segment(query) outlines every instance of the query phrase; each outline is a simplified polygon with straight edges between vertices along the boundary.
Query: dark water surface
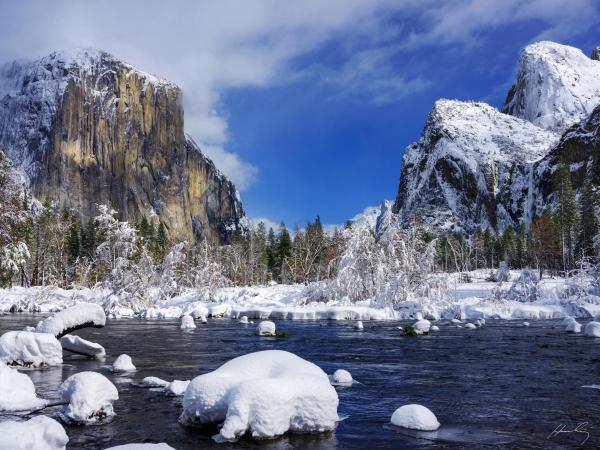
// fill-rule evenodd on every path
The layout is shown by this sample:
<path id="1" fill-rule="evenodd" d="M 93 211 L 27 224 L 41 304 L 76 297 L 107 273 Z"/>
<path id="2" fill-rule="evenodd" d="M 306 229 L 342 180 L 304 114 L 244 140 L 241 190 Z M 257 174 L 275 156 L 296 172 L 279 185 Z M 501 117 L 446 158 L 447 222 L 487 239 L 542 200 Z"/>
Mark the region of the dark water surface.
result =
<path id="1" fill-rule="evenodd" d="M 404 448 L 600 448 L 600 390 L 580 387 L 600 383 L 600 339 L 565 334 L 558 321 L 532 321 L 530 328 L 523 327 L 520 322 L 490 321 L 482 328 L 470 331 L 442 323 L 438 333 L 414 338 L 401 337 L 396 328 L 399 322 L 365 322 L 365 331 L 355 332 L 350 323 L 327 321 L 277 321 L 278 329 L 289 336 L 284 339 L 260 338 L 254 335 L 255 325 L 244 326 L 230 319 L 214 319 L 192 331 L 181 331 L 177 321 L 110 320 L 105 328 L 80 330 L 76 334 L 105 346 L 107 353 L 106 362 L 100 362 L 67 355 L 61 367 L 29 371 L 41 397 L 55 398 L 59 384 L 70 375 L 85 370 L 100 371 L 118 387 L 120 398 L 115 404 L 116 418 L 107 425 L 82 427 L 66 426 L 70 441 L 68 448 L 99 449 L 131 442 L 166 442 L 178 450 L 206 448 L 231 449 L 259 448 L 263 449 Z M 209 433 L 183 427 L 178 422 L 181 406 L 180 399 L 168 397 L 159 392 L 135 386 L 132 381 L 148 376 L 184 380 L 212 370 L 236 356 L 264 349 L 288 350 L 315 363 L 329 373 L 338 368 L 348 369 L 359 383 L 347 388 L 338 388 L 341 415 L 346 417 L 334 432 L 324 435 L 290 435 L 276 440 L 258 442 L 243 440 L 236 444 L 215 444 Z M 390 416 L 397 407 L 409 403 L 424 404 L 435 413 L 442 426 L 437 433 L 403 433 L 389 425 Z M 0 315 L 0 333 L 37 323 L 41 316 Z M 109 367 L 120 353 L 128 353 L 139 370 L 129 376 L 113 374 Z M 586 435 L 576 432 L 547 436 L 561 423 L 569 431 L 588 421 L 589 440 L 581 445 Z"/>

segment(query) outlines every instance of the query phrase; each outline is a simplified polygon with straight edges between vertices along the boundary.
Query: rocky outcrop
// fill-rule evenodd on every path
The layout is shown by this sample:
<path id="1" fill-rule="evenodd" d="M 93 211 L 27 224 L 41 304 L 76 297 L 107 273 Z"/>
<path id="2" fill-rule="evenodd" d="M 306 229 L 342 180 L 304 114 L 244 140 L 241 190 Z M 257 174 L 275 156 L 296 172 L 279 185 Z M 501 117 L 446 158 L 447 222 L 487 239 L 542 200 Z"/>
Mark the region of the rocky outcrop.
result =
<path id="1" fill-rule="evenodd" d="M 232 183 L 223 176 L 190 138 L 185 135 L 181 91 L 176 85 L 142 72 L 102 51 L 83 50 L 70 54 L 59 51 L 32 63 L 14 63 L 3 68 L 0 74 L 0 141 L 16 165 L 21 168 L 34 195 L 41 200 L 48 198 L 59 203 L 59 207 L 73 210 L 85 220 L 96 214 L 95 204 L 114 204 L 123 220 L 133 221 L 156 215 L 165 225 L 171 238 L 191 240 L 209 237 L 227 241 L 235 231 L 244 231 L 244 213 L 238 193 Z"/>

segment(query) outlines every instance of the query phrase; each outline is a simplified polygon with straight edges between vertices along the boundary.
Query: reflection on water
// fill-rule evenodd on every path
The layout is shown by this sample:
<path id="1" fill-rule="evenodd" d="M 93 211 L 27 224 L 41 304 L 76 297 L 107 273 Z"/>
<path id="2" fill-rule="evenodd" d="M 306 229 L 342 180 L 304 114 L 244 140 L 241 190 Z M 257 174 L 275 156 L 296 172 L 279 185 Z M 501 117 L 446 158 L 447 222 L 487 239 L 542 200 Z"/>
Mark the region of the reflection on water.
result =
<path id="1" fill-rule="evenodd" d="M 107 353 L 105 362 L 67 355 L 61 367 L 28 371 L 42 397 L 56 399 L 58 386 L 68 376 L 84 370 L 100 371 L 118 387 L 120 398 L 115 404 L 116 417 L 111 423 L 92 427 L 66 427 L 70 440 L 69 448 L 100 449 L 129 442 L 166 442 L 178 450 L 204 448 L 234 449 L 247 448 L 275 449 L 394 448 L 561 448 L 577 446 L 581 440 L 570 432 L 546 438 L 560 423 L 575 429 L 579 422 L 589 422 L 590 437 L 584 448 L 600 448 L 600 391 L 580 387 L 600 383 L 600 340 L 565 334 L 556 322 L 534 322 L 527 328 L 513 322 L 490 322 L 483 328 L 471 331 L 442 325 L 440 333 L 414 338 L 399 337 L 395 322 L 365 322 L 365 330 L 357 333 L 350 323 L 319 321 L 280 321 L 276 326 L 288 336 L 284 339 L 258 338 L 254 326 L 244 326 L 234 320 L 216 319 L 191 331 L 181 331 L 178 321 L 111 320 L 105 328 L 81 330 L 76 334 L 105 346 Z M 159 391 L 138 387 L 135 382 L 147 376 L 184 380 L 209 371 L 236 356 L 263 349 L 289 350 L 317 364 L 330 374 L 339 367 L 349 370 L 358 383 L 349 388 L 339 387 L 340 415 L 347 416 L 332 433 L 321 435 L 289 435 L 277 440 L 257 442 L 247 439 L 237 444 L 215 444 L 210 437 L 216 430 L 185 428 L 177 422 L 181 409 L 181 398 L 168 397 Z M 408 403 L 420 403 L 434 411 L 442 425 L 437 433 L 422 433 L 399 430 L 388 423 L 395 408 Z M 22 315 L 0 316 L 0 333 L 36 323 L 40 317 Z M 138 370 L 130 374 L 112 374 L 110 367 L 115 358 L 122 353 L 130 354 Z"/>

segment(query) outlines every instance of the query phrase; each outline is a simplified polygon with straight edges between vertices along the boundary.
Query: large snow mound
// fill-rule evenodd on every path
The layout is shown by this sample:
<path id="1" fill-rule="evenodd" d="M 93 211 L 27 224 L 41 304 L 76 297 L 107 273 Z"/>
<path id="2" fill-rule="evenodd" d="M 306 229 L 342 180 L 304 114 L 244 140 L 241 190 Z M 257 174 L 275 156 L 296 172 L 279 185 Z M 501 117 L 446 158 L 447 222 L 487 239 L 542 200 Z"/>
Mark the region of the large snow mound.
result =
<path id="1" fill-rule="evenodd" d="M 234 440 L 249 431 L 254 438 L 273 438 L 289 431 L 298 432 L 320 432 L 332 430 L 339 419 L 337 412 L 339 400 L 336 392 L 329 382 L 328 376 L 317 366 L 291 353 L 279 350 L 267 350 L 241 356 L 226 363 L 214 371 L 194 378 L 186 390 L 183 400 L 183 412 L 181 417 L 182 423 L 212 423 L 225 421 L 216 440 Z"/>
<path id="2" fill-rule="evenodd" d="M 69 404 L 62 410 L 61 414 L 67 421 L 76 423 L 87 424 L 91 424 L 103 421 L 106 418 L 114 415 L 113 402 L 119 398 L 117 389 L 106 377 L 98 373 L 89 371 L 75 374 L 66 379 L 60 386 L 61 399 Z"/>
<path id="3" fill-rule="evenodd" d="M 396 426 L 411 429 L 423 431 L 435 431 L 441 426 L 435 415 L 427 408 L 421 405 L 415 404 L 409 404 L 398 408 L 393 414 L 391 418 L 391 423 Z"/>
<path id="4" fill-rule="evenodd" d="M 64 350 L 70 351 L 70 352 L 95 358 L 102 359 L 106 354 L 104 347 L 99 344 L 89 341 L 75 335 L 69 335 L 67 334 L 60 338 L 59 340 Z"/>
<path id="5" fill-rule="evenodd" d="M 48 402 L 37 397 L 34 384 L 29 376 L 18 371 L 3 364 L 0 364 L 0 412 L 5 411 L 27 411 L 43 407 Z"/>
<path id="6" fill-rule="evenodd" d="M 600 102 L 600 61 L 594 60 L 583 54 L 580 49 L 547 41 L 542 41 L 530 45 L 524 48 L 520 57 L 516 83 L 511 89 L 502 111 L 524 119 L 540 127 L 561 131 L 588 116 Z"/>
<path id="7" fill-rule="evenodd" d="M 54 335 L 47 333 L 40 333 L 25 331 L 10 331 L 0 336 L 0 362 L 5 364 L 36 367 L 57 365 L 62 363 L 62 348 L 60 342 L 56 339 Z"/>
<path id="8" fill-rule="evenodd" d="M 37 325 L 36 331 L 44 333 L 50 333 L 54 335 L 58 338 L 74 330 L 86 327 L 101 327 L 105 326 L 106 318 L 104 311 L 100 305 L 89 303 L 81 303 L 63 310 L 44 320 Z"/>
<path id="9" fill-rule="evenodd" d="M 23 422 L 10 421 L 0 422 L 0 450 L 64 450 L 69 439 L 63 427 L 55 420 L 45 416 L 38 416 Z"/>

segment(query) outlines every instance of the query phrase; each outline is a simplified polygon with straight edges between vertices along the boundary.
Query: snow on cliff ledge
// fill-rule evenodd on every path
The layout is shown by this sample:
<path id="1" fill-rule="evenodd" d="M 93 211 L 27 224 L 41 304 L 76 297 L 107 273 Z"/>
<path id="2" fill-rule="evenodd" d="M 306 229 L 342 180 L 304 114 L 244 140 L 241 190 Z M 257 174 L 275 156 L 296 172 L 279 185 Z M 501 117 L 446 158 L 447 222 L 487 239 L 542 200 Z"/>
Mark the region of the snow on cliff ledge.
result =
<path id="1" fill-rule="evenodd" d="M 530 45 L 524 48 L 519 59 L 517 81 L 508 94 L 503 110 L 504 112 L 529 121 L 540 127 L 562 132 L 575 123 L 588 116 L 600 102 L 600 61 L 589 58 L 576 48 L 547 41 L 542 41 Z"/>

